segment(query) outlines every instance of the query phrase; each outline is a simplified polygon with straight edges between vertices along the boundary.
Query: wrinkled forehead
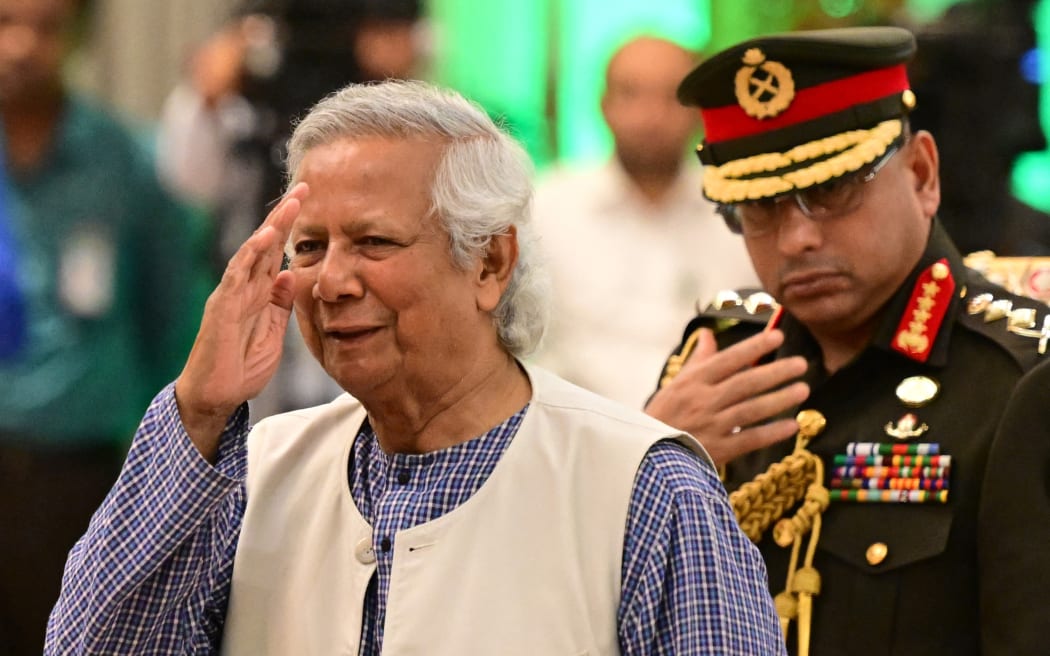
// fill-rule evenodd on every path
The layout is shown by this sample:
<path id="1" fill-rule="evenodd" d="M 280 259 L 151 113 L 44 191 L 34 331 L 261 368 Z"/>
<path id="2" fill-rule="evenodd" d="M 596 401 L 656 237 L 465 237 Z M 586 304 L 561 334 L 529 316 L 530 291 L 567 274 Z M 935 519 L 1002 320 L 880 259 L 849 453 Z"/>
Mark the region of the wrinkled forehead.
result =
<path id="1" fill-rule="evenodd" d="M 303 151 L 298 161 L 288 163 L 295 168 L 290 173 L 290 187 L 308 176 L 342 171 L 346 174 L 372 176 L 413 172 L 425 172 L 429 183 L 444 154 L 446 142 L 440 139 L 419 135 L 377 135 L 367 134 L 335 136 L 311 145 Z"/>
<path id="2" fill-rule="evenodd" d="M 432 189 L 438 150 L 434 145 L 413 140 L 381 138 L 343 139 L 309 149 L 303 158 L 296 179 L 309 185 L 310 190 L 303 203 L 302 217 L 316 221 L 329 221 L 333 214 L 357 221 L 386 217 L 419 218 L 429 214 L 432 203 Z"/>

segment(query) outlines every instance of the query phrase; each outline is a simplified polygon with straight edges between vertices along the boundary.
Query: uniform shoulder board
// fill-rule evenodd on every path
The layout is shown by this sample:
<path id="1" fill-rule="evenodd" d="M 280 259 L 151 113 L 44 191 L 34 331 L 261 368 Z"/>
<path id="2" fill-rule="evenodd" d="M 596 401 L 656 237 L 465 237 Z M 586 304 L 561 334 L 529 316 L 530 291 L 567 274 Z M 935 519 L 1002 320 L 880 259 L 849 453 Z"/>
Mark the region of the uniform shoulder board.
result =
<path id="1" fill-rule="evenodd" d="M 714 330 L 718 340 L 720 348 L 737 339 L 741 339 L 762 329 L 779 306 L 771 296 L 760 289 L 751 288 L 736 290 L 726 290 L 717 293 L 713 301 L 703 309 L 698 308 L 698 314 L 687 325 L 681 342 L 667 360 L 661 373 L 660 388 L 670 382 L 678 373 L 695 346 L 700 329 L 707 328 Z"/>
<path id="2" fill-rule="evenodd" d="M 708 325 L 721 322 L 765 324 L 776 309 L 778 305 L 771 295 L 760 289 L 754 288 L 746 288 L 738 290 L 724 290 L 717 293 L 711 303 L 702 309 L 697 303 L 698 319 L 705 319 Z"/>
<path id="3" fill-rule="evenodd" d="M 1026 371 L 1048 357 L 1047 353 L 1050 349 L 1050 308 L 1042 301 L 1010 292 L 991 282 L 980 273 L 972 269 L 968 271 L 964 304 L 960 315 L 962 323 L 974 331 L 985 335 L 1008 351 L 1022 369 Z"/>

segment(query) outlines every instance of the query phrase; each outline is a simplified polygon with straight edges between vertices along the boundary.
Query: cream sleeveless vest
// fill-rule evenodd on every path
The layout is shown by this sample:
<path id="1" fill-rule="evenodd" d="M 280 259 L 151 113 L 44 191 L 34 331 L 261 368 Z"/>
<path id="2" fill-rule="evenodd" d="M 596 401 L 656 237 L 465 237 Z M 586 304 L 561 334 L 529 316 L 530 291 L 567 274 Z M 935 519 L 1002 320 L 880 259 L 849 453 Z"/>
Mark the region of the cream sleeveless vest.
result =
<path id="1" fill-rule="evenodd" d="M 383 642 L 383 654 L 546 656 L 618 653 L 617 624 L 624 528 L 636 470 L 647 449 L 658 439 L 677 438 L 709 461 L 698 442 L 648 417 L 593 395 L 539 369 L 528 368 L 534 397 L 517 433 L 486 483 L 465 503 L 440 518 L 396 534 Z M 348 487 L 347 468 L 351 445 L 366 413 L 357 402 L 346 395 L 325 406 L 277 416 L 260 423 L 249 437 L 248 502 L 238 546 L 223 641 L 223 653 L 241 656 L 354 654 L 358 653 L 365 589 L 375 569 L 371 529 L 355 507 Z"/>

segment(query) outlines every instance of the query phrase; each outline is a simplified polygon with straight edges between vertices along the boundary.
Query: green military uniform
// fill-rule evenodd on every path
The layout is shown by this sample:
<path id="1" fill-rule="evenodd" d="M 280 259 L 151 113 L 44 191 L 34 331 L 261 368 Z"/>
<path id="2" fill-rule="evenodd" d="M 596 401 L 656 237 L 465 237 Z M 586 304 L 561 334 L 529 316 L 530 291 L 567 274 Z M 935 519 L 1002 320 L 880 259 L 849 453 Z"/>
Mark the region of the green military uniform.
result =
<path id="1" fill-rule="evenodd" d="M 814 565 L 821 575 L 821 591 L 814 599 L 812 653 L 817 656 L 838 655 L 979 654 L 981 593 L 977 584 L 976 520 L 989 445 L 1015 382 L 1040 359 L 1038 333 L 1047 309 L 1034 300 L 1012 295 L 969 270 L 941 227 L 935 223 L 925 256 L 885 309 L 873 342 L 850 363 L 830 376 L 825 373 L 819 350 L 806 329 L 786 313 L 781 322 L 786 341 L 774 357 L 803 356 L 810 362 L 805 379 L 812 389 L 809 399 L 797 410 L 816 410 L 824 416 L 827 426 L 808 446 L 824 463 L 826 487 L 835 476 L 835 455 L 846 455 L 848 443 L 937 444 L 941 455 L 951 456 L 945 503 L 861 502 L 833 500 L 824 512 Z M 903 321 L 914 313 L 912 298 L 922 273 L 942 259 L 946 261 L 956 288 L 943 310 L 943 318 L 923 362 L 893 348 Z M 702 327 L 720 329 L 717 336 L 721 348 L 761 331 L 769 317 L 769 310 L 753 313 L 742 305 L 723 309 L 709 308 L 690 323 L 685 336 Z M 749 454 L 727 465 L 726 484 L 731 492 L 792 452 L 794 442 L 785 443 Z M 772 593 L 784 591 L 791 549 L 778 546 L 768 532 L 759 544 L 768 565 Z M 918 376 L 940 384 L 936 394 L 918 407 L 908 406 L 897 394 L 903 380 Z M 1013 305 L 1003 317 L 996 317 L 986 294 Z M 902 418 L 909 414 L 916 418 L 913 437 L 906 437 Z M 1029 308 L 1036 314 L 1023 325 L 1007 326 Z"/>
<path id="2" fill-rule="evenodd" d="M 810 395 L 799 409 L 800 437 L 738 458 L 727 466 L 726 481 L 743 528 L 760 544 L 791 650 L 821 656 L 840 654 L 889 656 L 977 654 L 994 639 L 982 626 L 981 606 L 1002 615 L 1011 591 L 985 574 L 979 552 L 1034 557 L 1018 522 L 996 523 L 998 517 L 1017 519 L 1008 497 L 1010 468 L 986 469 L 995 432 L 1018 379 L 1041 359 L 1050 339 L 1046 305 L 1010 294 L 969 270 L 934 215 L 939 199 L 936 148 L 930 135 L 911 135 L 906 117 L 918 101 L 909 86 L 906 65 L 915 52 L 914 37 L 904 29 L 884 27 L 790 33 L 755 38 L 713 55 L 688 75 L 677 90 L 680 101 L 700 108 L 706 132 L 698 154 L 705 165 L 703 187 L 733 230 L 744 235 L 755 262 L 775 284 L 773 269 L 821 272 L 820 265 L 837 256 L 864 262 L 869 272 L 874 259 L 889 255 L 890 274 L 910 272 L 888 301 L 860 298 L 871 305 L 872 340 L 830 375 L 814 335 L 785 308 L 779 320 L 786 339 L 774 357 L 804 356 Z M 746 302 L 709 308 L 691 323 L 678 353 L 688 350 L 692 333 L 701 326 L 715 327 L 722 348 L 761 331 L 770 317 Z M 863 198 L 865 187 L 896 150 L 907 149 L 911 139 L 919 139 L 905 178 L 889 183 L 893 194 L 914 194 L 898 204 L 888 193 Z M 858 219 L 852 228 L 878 231 L 882 220 L 893 248 L 871 253 L 848 250 L 880 243 L 874 239 L 845 242 L 843 228 L 820 228 L 820 224 Z M 924 251 L 916 242 L 915 222 L 932 223 Z M 978 512 L 987 527 L 998 534 L 978 541 Z M 682 365 L 680 354 L 665 366 L 664 381 Z M 984 486 L 995 495 L 981 497 Z"/>
<path id="3" fill-rule="evenodd" d="M 825 374 L 818 349 L 805 328 L 786 314 L 781 325 L 787 339 L 775 357 L 802 355 L 811 363 L 805 378 L 813 392 L 800 408 L 820 411 L 828 424 L 808 447 L 824 461 L 826 486 L 835 476 L 835 456 L 845 455 L 848 443 L 937 444 L 941 455 L 951 456 L 946 503 L 867 503 L 833 500 L 825 513 L 814 564 L 823 579 L 813 618 L 813 654 L 978 654 L 981 596 L 977 583 L 976 520 L 989 446 L 1013 386 L 1023 373 L 1041 359 L 1038 351 L 1045 308 L 1035 301 L 1011 295 L 964 268 L 958 254 L 939 226 L 935 226 L 927 252 L 910 278 L 887 306 L 875 339 L 855 360 L 830 376 Z M 951 298 L 925 363 L 892 349 L 902 318 L 913 312 L 910 302 L 919 274 L 944 257 L 960 292 Z M 723 327 L 717 336 L 722 346 L 734 343 L 763 329 L 767 313 L 751 314 L 742 306 L 704 312 L 690 324 L 686 337 L 699 327 Z M 727 466 L 727 487 L 732 491 L 793 451 L 789 442 L 745 456 Z M 777 546 L 767 533 L 760 544 L 769 566 L 771 590 L 776 593 L 784 589 L 790 550 Z M 906 404 L 896 391 L 903 380 L 919 376 L 940 384 L 935 396 L 916 408 Z M 999 318 L 985 295 L 1012 303 L 1011 311 Z M 902 419 L 911 413 L 922 431 L 912 437 L 905 437 Z M 1035 315 L 1018 324 L 1019 310 L 1033 310 Z M 1000 548 L 1010 539 L 1011 535 L 1001 535 Z"/>

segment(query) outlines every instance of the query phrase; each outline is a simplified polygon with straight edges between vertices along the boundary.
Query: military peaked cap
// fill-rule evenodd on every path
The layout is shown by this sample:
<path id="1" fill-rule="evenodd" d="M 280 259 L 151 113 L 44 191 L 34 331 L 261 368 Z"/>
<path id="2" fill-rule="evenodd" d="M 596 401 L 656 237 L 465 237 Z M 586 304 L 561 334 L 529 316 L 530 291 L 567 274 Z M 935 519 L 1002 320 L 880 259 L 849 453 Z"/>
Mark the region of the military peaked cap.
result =
<path id="1" fill-rule="evenodd" d="M 697 150 L 704 165 L 704 194 L 718 203 L 734 203 L 772 197 L 825 182 L 860 169 L 880 158 L 902 135 L 902 119 L 915 104 L 905 67 L 916 51 L 915 38 L 908 30 L 892 27 L 868 27 L 796 32 L 763 36 L 735 45 L 707 59 L 683 80 L 677 92 L 681 103 L 700 107 L 706 137 Z"/>

